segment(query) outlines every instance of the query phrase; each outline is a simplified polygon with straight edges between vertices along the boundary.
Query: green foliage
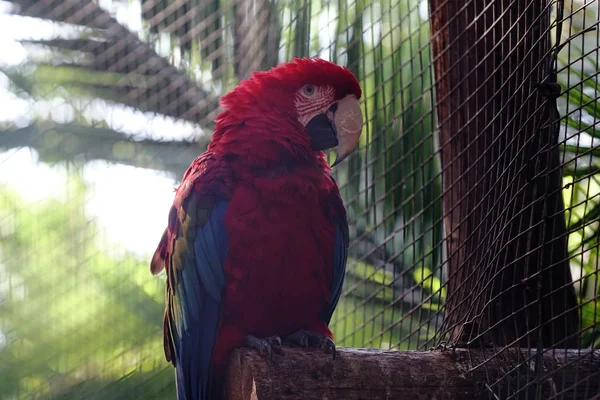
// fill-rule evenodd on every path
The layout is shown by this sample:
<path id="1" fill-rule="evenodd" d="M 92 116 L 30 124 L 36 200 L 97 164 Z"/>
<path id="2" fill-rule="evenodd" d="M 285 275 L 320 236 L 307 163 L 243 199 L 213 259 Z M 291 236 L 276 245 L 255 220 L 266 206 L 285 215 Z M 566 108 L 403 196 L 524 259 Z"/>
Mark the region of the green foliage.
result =
<path id="1" fill-rule="evenodd" d="M 323 50 L 335 62 L 347 65 L 360 79 L 363 90 L 363 110 L 366 122 L 358 152 L 338 168 L 336 174 L 347 207 L 354 241 L 344 292 L 332 320 L 338 345 L 404 349 L 425 348 L 431 344 L 440 321 L 447 291 L 441 271 L 442 224 L 440 170 L 436 156 L 429 21 L 419 14 L 420 0 L 399 0 L 392 3 L 307 0 L 274 2 L 280 15 L 280 62 L 294 55 L 314 55 Z M 130 255 L 114 256 L 95 241 L 102 236 L 96 223 L 84 214 L 87 192 L 75 174 L 68 183 L 68 201 L 49 199 L 30 205 L 8 188 L 0 186 L 0 398 L 84 399 L 174 399 L 173 370 L 163 357 L 161 328 L 164 299 L 164 277 L 151 277 L 147 263 Z M 564 168 L 564 194 L 572 271 L 581 307 L 582 345 L 600 347 L 600 294 L 598 241 L 600 237 L 600 164 L 597 142 L 576 140 L 583 133 L 598 139 L 599 112 L 596 55 L 573 41 L 570 52 L 560 53 L 560 80 L 567 92 L 559 101 L 567 132 L 563 146 L 569 161 Z M 148 79 L 127 72 L 91 71 L 73 66 L 38 65 L 30 78 L 4 70 L 17 89 L 33 100 L 55 98 L 56 91 L 78 96 L 93 94 L 111 101 L 126 101 L 122 91 Z M 214 98 L 236 81 L 228 53 L 211 58 L 217 45 L 233 47 L 231 35 L 218 36 L 222 23 L 214 19 L 196 38 L 177 44 L 191 29 L 187 24 L 171 36 L 172 49 L 183 51 L 186 71 L 167 71 L 178 83 L 194 73 Z M 121 162 L 141 153 L 135 138 L 127 138 L 110 148 L 111 156 L 96 157 Z M 140 110 L 167 114 L 171 104 L 165 100 L 149 107 L 142 96 L 125 104 Z M 210 1 L 207 14 L 223 13 L 226 26 L 234 18 L 230 1 Z M 151 27 L 155 33 L 163 31 L 182 11 L 177 7 L 164 23 Z M 150 158 L 176 159 L 162 147 L 153 146 Z M 77 41 L 49 41 L 49 46 L 71 48 Z M 318 36 L 324 29 L 334 33 L 332 43 L 324 43 Z M 168 60 L 157 55 L 152 58 L 164 73 Z M 58 149 L 68 148 L 57 141 L 44 145 Z M 170 1 L 164 0 L 154 13 L 168 8 Z M 71 158 L 59 155 L 44 160 L 59 161 Z M 141 41 L 134 47 L 148 53 Z M 79 130 L 73 134 L 89 141 Z"/>
<path id="2" fill-rule="evenodd" d="M 437 283 L 441 282 L 441 245 L 442 241 L 441 220 L 440 170 L 435 154 L 435 123 L 432 96 L 432 68 L 429 43 L 429 21 L 420 15 L 418 0 L 399 0 L 387 9 L 377 2 L 368 5 L 358 2 L 350 10 L 355 14 L 353 36 L 349 43 L 338 37 L 335 49 L 348 47 L 347 64 L 360 79 L 363 90 L 363 111 L 366 121 L 358 153 L 336 171 L 350 219 L 356 224 L 356 235 L 359 240 L 366 240 L 382 250 L 382 259 L 394 267 L 385 272 L 391 275 L 386 285 L 403 286 L 403 290 L 417 290 L 424 295 L 412 299 L 403 297 L 402 291 L 391 291 L 382 304 L 391 310 L 385 311 L 397 319 L 403 316 L 407 319 L 402 325 L 412 327 L 408 330 L 395 332 L 392 342 L 394 346 L 415 348 L 428 346 L 429 334 L 425 340 L 413 340 L 411 336 L 419 327 L 436 329 L 429 319 L 429 311 L 439 310 L 441 284 L 431 293 L 430 281 L 421 279 L 410 271 L 414 268 L 428 270 Z M 369 293 L 368 298 L 380 298 L 386 287 L 374 288 L 371 278 L 363 284 L 345 285 L 347 295 L 364 298 L 363 293 Z M 369 258 L 367 254 L 356 254 L 358 263 L 348 262 L 349 279 L 361 275 L 362 261 Z M 368 33 L 358 38 L 354 36 L 355 31 Z M 387 336 L 381 329 L 371 334 Z M 395 309 L 401 303 L 408 309 Z M 374 292 L 364 290 L 365 286 L 371 288 Z M 381 271 L 382 265 L 376 265 Z"/>
<path id="3" fill-rule="evenodd" d="M 600 176 L 595 174 L 585 178 L 576 180 L 571 176 L 565 176 L 564 183 L 563 197 L 565 202 L 567 224 L 569 231 L 568 245 L 570 258 L 571 271 L 581 308 L 580 318 L 581 330 L 581 345 L 585 347 L 592 346 L 600 348 L 600 256 L 598 250 L 600 231 L 599 215 L 600 207 Z"/>
<path id="4" fill-rule="evenodd" d="M 441 281 L 426 268 L 415 270 L 414 277 L 406 276 L 396 277 L 394 273 L 351 258 L 348 263 L 354 267 L 346 276 L 345 289 L 348 295 L 342 297 L 333 316 L 332 330 L 338 345 L 353 347 L 373 347 L 387 349 L 415 349 L 433 339 L 436 324 L 441 322 L 441 316 L 437 312 L 443 299 L 439 297 L 440 289 L 445 296 L 445 289 L 440 287 Z"/>
<path id="5" fill-rule="evenodd" d="M 284 5 L 284 15 L 296 15 L 282 36 L 282 47 L 286 55 L 306 55 L 306 50 L 297 42 L 309 43 L 305 38 L 312 38 L 309 55 L 326 53 L 335 62 L 345 64 L 359 78 L 363 91 L 362 103 L 365 122 L 359 151 L 335 170 L 356 239 L 354 257 L 349 262 L 343 298 L 333 319 L 334 333 L 343 344 L 358 346 L 427 347 L 432 334 L 414 339 L 419 326 L 436 331 L 429 312 L 440 310 L 445 294 L 441 284 L 442 239 L 440 169 L 435 153 L 432 69 L 429 42 L 429 21 L 420 14 L 418 0 L 401 0 L 389 4 L 358 1 L 349 3 L 314 0 L 309 3 L 302 1 Z M 416 265 L 432 274 L 429 280 L 420 278 L 411 272 Z M 323 30 L 333 33 L 331 44 L 323 43 L 320 34 Z M 294 7 L 310 7 L 311 18 L 306 22 L 305 13 L 298 13 Z M 376 250 L 364 252 L 365 242 Z M 406 295 L 411 291 L 418 291 L 418 297 Z M 363 323 L 348 322 L 355 317 Z M 397 321 L 402 316 L 406 319 L 402 324 Z M 314 21 L 324 21 L 325 25 Z"/>
<path id="6" fill-rule="evenodd" d="M 597 56 L 599 43 L 596 32 L 583 33 L 585 29 L 584 22 L 597 19 L 589 15 L 590 9 L 581 8 L 574 16 L 568 46 L 558 55 L 558 80 L 564 91 L 563 95 L 558 101 L 559 109 L 563 119 L 564 130 L 561 142 L 565 155 L 566 164 L 563 170 L 565 213 L 569 234 L 568 243 L 571 271 L 580 304 L 581 346 L 600 348 L 600 255 L 598 251 L 600 243 L 600 164 L 598 148 L 600 112 L 600 88 L 597 82 L 598 69 Z"/>
<path id="7" fill-rule="evenodd" d="M 159 399 L 173 398 L 173 371 L 163 357 L 161 324 L 164 300 L 164 281 L 151 276 L 146 262 L 127 256 L 117 258 L 100 251 L 95 241 L 99 233 L 93 220 L 89 220 L 83 212 L 86 196 L 85 188 L 76 176 L 69 181 L 69 198 L 66 203 L 52 198 L 36 204 L 28 204 L 14 192 L 5 187 L 0 187 L 0 331 L 4 341 L 0 348 L 0 387 L 5 398 L 44 398 L 126 399 L 130 398 Z"/>

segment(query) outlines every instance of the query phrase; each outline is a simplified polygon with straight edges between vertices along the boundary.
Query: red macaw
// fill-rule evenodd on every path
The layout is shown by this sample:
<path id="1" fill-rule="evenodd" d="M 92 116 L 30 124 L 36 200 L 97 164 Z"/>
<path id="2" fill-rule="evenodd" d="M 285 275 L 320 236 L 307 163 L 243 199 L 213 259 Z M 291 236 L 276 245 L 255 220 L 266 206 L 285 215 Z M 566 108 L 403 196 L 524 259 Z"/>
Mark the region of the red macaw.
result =
<path id="1" fill-rule="evenodd" d="M 281 344 L 281 338 L 303 345 L 324 347 L 336 352 L 328 325 L 339 298 L 344 277 L 348 242 L 348 229 L 344 205 L 322 150 L 337 147 L 336 165 L 356 147 L 362 128 L 362 115 L 359 103 L 361 89 L 355 76 L 345 68 L 320 59 L 294 59 L 265 72 L 256 72 L 220 100 L 224 111 L 215 120 L 215 130 L 207 151 L 194 160 L 184 175 L 169 213 L 168 224 L 151 262 L 152 274 L 167 270 L 166 309 L 164 319 L 164 346 L 166 357 L 175 367 L 178 398 L 188 400 L 219 398 L 230 351 L 236 347 L 249 346 L 269 355 L 273 347 Z"/>

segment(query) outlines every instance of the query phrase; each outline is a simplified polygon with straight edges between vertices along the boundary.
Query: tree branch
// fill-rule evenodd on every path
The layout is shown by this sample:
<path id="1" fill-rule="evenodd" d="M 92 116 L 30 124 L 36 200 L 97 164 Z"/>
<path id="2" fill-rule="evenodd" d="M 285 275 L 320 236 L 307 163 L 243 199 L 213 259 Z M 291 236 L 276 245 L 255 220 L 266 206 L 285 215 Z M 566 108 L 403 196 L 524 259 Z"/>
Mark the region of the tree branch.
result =
<path id="1" fill-rule="evenodd" d="M 235 351 L 230 359 L 226 400 L 347 399 L 456 399 L 505 398 L 510 394 L 508 387 L 494 386 L 491 382 L 502 376 L 508 376 L 512 379 L 532 379 L 530 395 L 541 389 L 542 398 L 547 398 L 561 388 L 570 388 L 563 393 L 565 399 L 578 399 L 600 391 L 600 350 L 545 350 L 538 359 L 535 351 L 505 349 L 500 356 L 490 358 L 491 350 L 460 349 L 427 351 L 386 351 L 371 349 L 339 348 L 335 361 L 322 350 L 310 350 L 284 347 L 281 354 L 273 354 L 270 364 L 254 350 L 240 349 Z M 547 371 L 555 371 L 545 380 L 534 381 L 536 374 L 534 365 L 542 366 Z"/>

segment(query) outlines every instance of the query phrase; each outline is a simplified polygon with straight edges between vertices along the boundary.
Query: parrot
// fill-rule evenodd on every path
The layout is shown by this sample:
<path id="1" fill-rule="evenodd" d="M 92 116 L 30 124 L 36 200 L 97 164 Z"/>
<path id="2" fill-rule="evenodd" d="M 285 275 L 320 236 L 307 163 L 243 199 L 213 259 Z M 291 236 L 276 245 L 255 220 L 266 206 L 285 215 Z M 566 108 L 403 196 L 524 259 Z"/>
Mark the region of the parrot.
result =
<path id="1" fill-rule="evenodd" d="M 178 400 L 220 399 L 223 395 L 228 359 L 232 350 L 241 347 L 254 348 L 267 357 L 283 343 L 325 349 L 335 356 L 335 345 L 329 323 L 342 291 L 349 245 L 349 232 L 345 207 L 331 170 L 357 148 L 363 125 L 363 118 L 360 104 L 361 88 L 356 76 L 347 68 L 319 58 L 295 58 L 265 71 L 256 71 L 219 99 L 222 110 L 215 120 L 208 148 L 190 164 L 175 192 L 166 227 L 150 263 L 150 271 L 155 275 L 166 269 L 166 304 L 163 322 L 164 349 L 166 360 L 174 365 Z M 324 150 L 336 150 L 337 158 L 330 168 Z"/>

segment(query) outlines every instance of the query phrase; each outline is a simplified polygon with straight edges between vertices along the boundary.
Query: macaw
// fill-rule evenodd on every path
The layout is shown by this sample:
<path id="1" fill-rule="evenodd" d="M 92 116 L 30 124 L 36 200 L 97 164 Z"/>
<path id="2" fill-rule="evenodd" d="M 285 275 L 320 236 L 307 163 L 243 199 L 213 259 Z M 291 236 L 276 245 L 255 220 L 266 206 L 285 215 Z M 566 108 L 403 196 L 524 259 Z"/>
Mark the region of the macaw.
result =
<path id="1" fill-rule="evenodd" d="M 194 160 L 185 173 L 168 216 L 168 223 L 151 262 L 151 273 L 156 274 L 166 268 L 167 278 L 164 323 L 164 347 L 166 359 L 174 364 L 178 400 L 217 399 L 221 397 L 228 358 L 232 349 L 244 346 L 252 347 L 267 355 L 284 341 L 302 345 L 324 347 L 335 353 L 334 337 L 328 326 L 340 295 L 344 278 L 349 238 L 345 207 L 322 150 L 336 148 L 336 165 L 357 146 L 363 123 L 360 105 L 361 89 L 356 77 L 346 68 L 321 59 L 295 58 L 265 72 L 256 72 L 221 99 L 222 113 L 216 117 L 214 131 L 207 151 Z"/>

